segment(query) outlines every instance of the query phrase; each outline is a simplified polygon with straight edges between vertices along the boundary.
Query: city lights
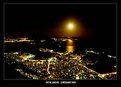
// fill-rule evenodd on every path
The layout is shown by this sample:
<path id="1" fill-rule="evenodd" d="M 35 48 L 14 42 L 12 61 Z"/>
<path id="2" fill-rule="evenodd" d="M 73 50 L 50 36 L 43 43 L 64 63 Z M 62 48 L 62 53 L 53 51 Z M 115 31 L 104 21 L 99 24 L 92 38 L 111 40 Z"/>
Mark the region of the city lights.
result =
<path id="1" fill-rule="evenodd" d="M 33 55 L 34 54 L 26 53 L 20 54 L 20 52 L 17 54 L 16 55 L 14 51 L 13 53 L 6 53 L 5 56 L 7 59 L 8 60 L 14 60 L 14 62 L 10 62 L 9 64 L 13 64 L 18 62 L 26 67 L 27 67 L 33 71 L 37 72 L 35 73 L 37 74 L 29 73 L 28 72 L 23 70 L 24 69 L 16 69 L 18 72 L 24 76 L 28 77 L 28 78 L 40 80 L 39 79 L 47 80 L 52 79 L 54 80 L 59 79 L 63 79 L 69 76 L 70 78 L 70 76 L 74 79 L 106 79 L 110 78 L 112 79 L 116 77 L 116 72 L 109 73 L 103 74 L 101 74 L 91 69 L 86 66 L 85 65 L 90 62 L 89 61 L 85 62 L 84 61 L 79 55 L 75 55 L 70 53 L 68 55 L 65 53 L 61 54 L 63 55 L 58 54 L 62 52 L 53 52 L 51 53 L 55 53 L 56 56 L 55 57 L 51 57 L 47 59 L 49 60 L 40 60 L 32 61 L 35 59 L 30 60 L 26 57 L 32 57 Z M 44 51 L 44 50 L 45 49 L 41 50 Z M 79 61 L 80 59 L 81 61 L 81 62 Z M 22 55 L 22 60 L 21 58 Z M 27 58 L 26 60 L 24 59 Z M 39 77 L 38 75 L 39 73 Z M 58 59 L 59 58 L 61 59 Z M 43 77 L 44 76 L 46 77 Z"/>
<path id="2" fill-rule="evenodd" d="M 103 60 L 98 60 L 94 61 L 91 59 L 94 54 L 96 57 L 104 55 L 110 59 L 104 59 L 107 61 L 111 60 L 115 61 L 116 57 L 117 56 L 113 56 L 110 54 L 105 54 L 105 51 L 102 55 L 102 52 L 98 51 L 96 51 L 93 49 L 92 48 L 86 49 L 85 50 L 83 54 L 82 53 L 78 54 L 74 54 L 75 52 L 76 46 L 75 48 L 75 39 L 71 38 L 53 38 L 50 40 L 54 42 L 52 43 L 56 43 L 59 42 L 58 46 L 62 46 L 59 48 L 63 47 L 63 44 L 61 43 L 65 43 L 65 51 L 62 52 L 54 50 L 55 49 L 45 47 L 41 47 L 37 49 L 38 53 L 36 54 L 31 52 L 31 51 L 29 48 L 30 52 L 18 51 L 8 52 L 4 53 L 5 62 L 10 66 L 16 65 L 15 66 L 15 71 L 19 72 L 20 74 L 21 75 L 27 77 L 25 78 L 40 80 L 59 80 L 68 78 L 69 79 L 75 79 L 79 80 L 88 79 L 86 80 L 95 79 L 99 80 L 102 79 L 102 80 L 109 79 L 116 79 L 117 74 L 115 70 L 112 71 L 111 72 L 103 73 L 103 74 L 99 72 L 92 68 L 88 67 L 89 66 L 94 66 L 102 61 Z M 38 41 L 41 45 L 42 44 L 44 40 L 46 43 L 47 39 L 42 39 Z M 115 64 L 113 65 L 114 69 L 116 69 L 117 68 Z M 16 66 L 22 66 L 21 68 L 17 68 Z M 18 40 L 19 41 L 19 39 L 12 39 L 16 41 Z M 26 43 L 26 45 L 29 45 L 31 43 Z M 20 43 L 25 43 L 24 40 L 23 42 L 18 42 Z M 9 41 L 11 41 L 10 37 L 8 40 Z M 31 42 L 31 39 L 27 39 L 30 40 Z M 77 26 L 76 24 L 75 28 Z M 77 42 L 78 40 L 78 39 L 76 40 Z M 49 56 L 44 56 L 47 55 Z M 27 69 L 24 68 L 26 67 Z M 93 59 L 95 59 L 94 57 Z M 41 56 L 38 56 L 39 55 Z M 29 71 L 30 70 L 32 71 Z"/>

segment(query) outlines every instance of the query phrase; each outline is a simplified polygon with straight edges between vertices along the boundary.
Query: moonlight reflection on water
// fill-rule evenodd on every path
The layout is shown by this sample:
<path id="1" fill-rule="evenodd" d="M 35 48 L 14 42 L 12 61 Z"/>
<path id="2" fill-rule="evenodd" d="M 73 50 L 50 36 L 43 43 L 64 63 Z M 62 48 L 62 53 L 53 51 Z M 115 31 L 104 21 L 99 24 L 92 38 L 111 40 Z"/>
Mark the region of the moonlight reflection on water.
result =
<path id="1" fill-rule="evenodd" d="M 74 41 L 72 39 L 69 39 L 67 40 L 66 51 L 70 52 L 73 52 L 74 50 Z"/>

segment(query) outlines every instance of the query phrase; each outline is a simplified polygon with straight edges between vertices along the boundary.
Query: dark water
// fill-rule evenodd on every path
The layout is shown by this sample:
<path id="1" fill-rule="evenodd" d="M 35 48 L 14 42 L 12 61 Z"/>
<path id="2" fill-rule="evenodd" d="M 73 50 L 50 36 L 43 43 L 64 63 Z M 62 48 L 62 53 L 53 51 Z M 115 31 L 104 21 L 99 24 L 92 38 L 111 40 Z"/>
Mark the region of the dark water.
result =
<path id="1" fill-rule="evenodd" d="M 80 54 L 81 51 L 85 51 L 86 49 L 91 48 L 95 49 L 97 51 L 104 51 L 112 55 L 116 55 L 116 50 L 115 46 L 111 47 L 105 43 L 105 45 L 101 43 L 100 44 L 98 43 L 93 43 L 93 41 L 88 41 L 81 39 L 73 40 L 75 39 L 69 39 L 65 41 L 60 41 L 62 40 L 55 41 L 50 38 L 46 38 L 45 40 L 47 41 L 40 43 L 40 40 L 42 39 L 35 39 L 35 44 L 30 44 L 25 42 L 21 43 L 6 43 L 5 46 L 5 52 L 19 51 L 32 52 L 37 52 L 39 48 L 46 48 L 53 49 L 55 51 L 63 52 L 67 51 L 76 53 Z"/>
<path id="2" fill-rule="evenodd" d="M 18 78 L 24 79 L 28 79 L 28 78 L 22 75 L 17 71 L 15 70 L 16 66 L 19 66 L 17 65 L 8 65 L 6 62 L 5 65 L 5 79 L 20 79 Z"/>

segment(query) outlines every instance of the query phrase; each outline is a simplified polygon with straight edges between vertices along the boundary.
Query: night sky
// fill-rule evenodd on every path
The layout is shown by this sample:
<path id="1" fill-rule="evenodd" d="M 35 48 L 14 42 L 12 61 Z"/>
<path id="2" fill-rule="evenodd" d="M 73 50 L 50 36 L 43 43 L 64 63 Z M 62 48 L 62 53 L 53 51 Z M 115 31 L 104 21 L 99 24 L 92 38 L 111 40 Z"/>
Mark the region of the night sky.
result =
<path id="1" fill-rule="evenodd" d="M 51 36 L 56 35 L 56 36 L 61 37 L 61 35 L 57 34 L 52 34 L 51 30 L 52 31 L 56 30 L 56 33 L 58 28 L 56 25 L 60 23 L 60 21 L 64 20 L 65 18 L 72 17 L 76 17 L 82 22 L 84 26 L 89 27 L 86 29 L 92 30 L 90 31 L 87 30 L 87 32 L 92 32 L 91 40 L 93 40 L 96 42 L 100 43 L 111 44 L 110 47 L 114 46 L 115 48 L 116 36 L 116 6 L 114 5 L 83 5 L 85 4 L 77 5 L 47 5 L 43 4 L 33 5 L 15 5 L 9 4 L 5 6 L 6 10 L 5 8 L 5 35 L 8 36 L 17 35 L 15 36 L 24 35 L 30 35 L 47 36 L 47 35 Z"/>

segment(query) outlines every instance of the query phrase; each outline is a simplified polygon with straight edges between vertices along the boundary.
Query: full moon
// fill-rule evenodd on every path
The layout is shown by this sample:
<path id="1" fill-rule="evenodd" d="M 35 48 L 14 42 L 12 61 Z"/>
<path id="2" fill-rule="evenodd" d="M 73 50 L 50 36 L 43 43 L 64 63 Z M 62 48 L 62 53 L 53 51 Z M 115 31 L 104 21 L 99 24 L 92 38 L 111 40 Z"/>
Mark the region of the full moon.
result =
<path id="1" fill-rule="evenodd" d="M 67 27 L 68 27 L 68 29 L 72 30 L 74 28 L 74 24 L 73 23 L 69 23 Z"/>

